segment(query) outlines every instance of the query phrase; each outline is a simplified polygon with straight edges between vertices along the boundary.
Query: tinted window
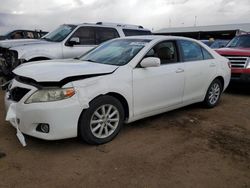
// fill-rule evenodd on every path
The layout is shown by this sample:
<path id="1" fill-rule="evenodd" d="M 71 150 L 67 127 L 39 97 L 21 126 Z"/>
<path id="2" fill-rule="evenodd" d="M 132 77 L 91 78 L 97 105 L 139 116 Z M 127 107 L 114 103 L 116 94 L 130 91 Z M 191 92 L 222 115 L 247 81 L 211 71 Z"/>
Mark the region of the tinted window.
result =
<path id="1" fill-rule="evenodd" d="M 118 33 L 115 29 L 111 28 L 98 28 L 100 27 L 96 28 L 96 44 L 99 44 L 106 41 L 114 38 L 118 38 L 119 37 Z"/>
<path id="2" fill-rule="evenodd" d="M 157 57 L 161 60 L 161 64 L 174 63 L 178 61 L 177 52 L 175 42 L 171 41 L 164 41 L 166 42 L 162 42 L 153 47 L 146 55 L 145 57 Z"/>
<path id="3" fill-rule="evenodd" d="M 95 31 L 93 27 L 82 27 L 80 28 L 74 33 L 72 37 L 79 37 L 80 39 L 80 45 L 95 45 Z"/>
<path id="4" fill-rule="evenodd" d="M 149 31 L 145 30 L 137 30 L 127 29 L 123 29 L 123 31 L 126 37 L 127 36 L 131 36 L 146 35 L 150 35 L 153 34 Z"/>
<path id="5" fill-rule="evenodd" d="M 201 47 L 203 55 L 204 60 L 211 59 L 213 59 L 213 56 L 205 49 Z"/>
<path id="6" fill-rule="evenodd" d="M 183 53 L 183 60 L 186 61 L 194 61 L 203 60 L 203 55 L 202 50 L 199 44 L 196 43 L 191 41 L 187 41 L 181 40 L 180 43 Z"/>

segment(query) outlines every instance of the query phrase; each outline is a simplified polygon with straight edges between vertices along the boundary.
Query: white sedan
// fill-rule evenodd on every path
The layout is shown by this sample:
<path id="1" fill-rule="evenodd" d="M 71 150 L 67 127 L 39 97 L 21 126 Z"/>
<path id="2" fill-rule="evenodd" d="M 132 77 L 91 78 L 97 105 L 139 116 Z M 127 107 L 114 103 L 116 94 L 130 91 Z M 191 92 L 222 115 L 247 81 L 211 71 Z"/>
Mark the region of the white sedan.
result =
<path id="1" fill-rule="evenodd" d="M 65 139 L 78 136 L 90 144 L 101 144 L 111 141 L 119 132 L 123 124 L 185 106 L 193 103 L 202 102 L 208 107 L 213 107 L 218 104 L 221 94 L 228 86 L 230 79 L 230 65 L 227 59 L 222 57 L 202 43 L 189 38 L 166 36 L 141 36 L 116 39 L 104 43 L 95 49 L 77 59 L 36 62 L 24 64 L 13 70 L 16 76 L 6 90 L 5 102 L 7 113 L 6 119 L 17 129 L 17 135 L 22 144 L 26 145 L 23 134 L 47 140 Z"/>

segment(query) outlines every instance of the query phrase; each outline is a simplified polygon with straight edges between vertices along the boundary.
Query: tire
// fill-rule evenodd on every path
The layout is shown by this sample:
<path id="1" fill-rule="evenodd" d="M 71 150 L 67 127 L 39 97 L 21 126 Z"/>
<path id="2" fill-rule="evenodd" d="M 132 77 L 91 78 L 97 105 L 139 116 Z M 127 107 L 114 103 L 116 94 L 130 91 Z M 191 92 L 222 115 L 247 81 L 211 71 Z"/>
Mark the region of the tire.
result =
<path id="1" fill-rule="evenodd" d="M 221 81 L 219 79 L 215 79 L 210 85 L 208 89 L 204 100 L 203 103 L 207 108 L 212 108 L 216 106 L 219 102 L 222 91 L 223 90 Z"/>
<path id="2" fill-rule="evenodd" d="M 82 112 L 79 121 L 79 130 L 78 128 L 80 138 L 89 144 L 95 144 L 97 145 L 106 143 L 110 141 L 115 138 L 120 131 L 122 127 L 124 119 L 124 110 L 122 105 L 119 100 L 111 96 L 102 96 L 95 99 L 90 103 L 90 107 Z"/>

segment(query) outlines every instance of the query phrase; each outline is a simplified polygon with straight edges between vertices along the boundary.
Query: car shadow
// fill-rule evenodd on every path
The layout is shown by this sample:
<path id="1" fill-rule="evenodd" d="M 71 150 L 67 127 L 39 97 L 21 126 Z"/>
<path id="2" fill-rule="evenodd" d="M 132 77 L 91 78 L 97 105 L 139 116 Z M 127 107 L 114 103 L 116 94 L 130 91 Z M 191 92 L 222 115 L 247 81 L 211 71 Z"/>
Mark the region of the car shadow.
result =
<path id="1" fill-rule="evenodd" d="M 88 147 L 89 145 L 78 138 L 73 138 L 58 140 L 44 140 L 37 138 L 31 136 L 25 135 L 25 137 L 27 145 L 27 149 L 37 148 L 45 150 L 58 150 L 72 147 L 73 148 L 85 146 Z"/>
<path id="2" fill-rule="evenodd" d="M 250 83 L 243 83 L 231 82 L 225 92 L 230 94 L 241 95 L 250 95 Z"/>

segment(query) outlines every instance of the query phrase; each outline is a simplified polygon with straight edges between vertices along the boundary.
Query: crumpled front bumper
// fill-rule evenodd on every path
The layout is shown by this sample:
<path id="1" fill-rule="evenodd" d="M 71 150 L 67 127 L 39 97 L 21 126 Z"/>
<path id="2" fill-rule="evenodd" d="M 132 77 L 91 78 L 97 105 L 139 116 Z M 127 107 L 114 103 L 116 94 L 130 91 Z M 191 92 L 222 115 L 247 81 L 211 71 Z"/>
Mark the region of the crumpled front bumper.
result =
<path id="1" fill-rule="evenodd" d="M 78 121 L 80 116 L 83 109 L 79 102 L 77 94 L 68 99 L 52 102 L 35 103 L 29 104 L 25 104 L 25 102 L 29 96 L 38 89 L 33 86 L 23 84 L 14 80 L 12 84 L 11 88 L 18 87 L 27 88 L 31 90 L 19 101 L 15 102 L 9 99 L 9 92 L 6 92 L 5 97 L 5 106 L 7 114 L 5 119 L 8 121 L 16 128 L 17 132 L 17 136 L 22 145 L 24 146 L 26 145 L 25 140 L 23 134 L 46 140 L 56 140 L 70 138 L 77 136 L 78 126 Z M 44 133 L 37 130 L 37 126 L 42 123 L 49 124 L 50 128 L 49 133 Z"/>
<path id="2" fill-rule="evenodd" d="M 8 121 L 13 125 L 11 126 L 15 127 L 17 132 L 16 135 L 22 145 L 23 146 L 25 147 L 27 145 L 25 139 L 25 138 L 21 131 L 20 131 L 18 126 L 19 122 L 18 118 L 16 116 L 16 105 L 17 104 L 13 103 L 9 105 L 8 111 L 6 117 L 6 121 Z"/>

